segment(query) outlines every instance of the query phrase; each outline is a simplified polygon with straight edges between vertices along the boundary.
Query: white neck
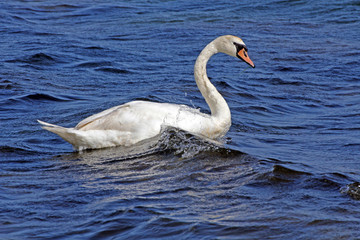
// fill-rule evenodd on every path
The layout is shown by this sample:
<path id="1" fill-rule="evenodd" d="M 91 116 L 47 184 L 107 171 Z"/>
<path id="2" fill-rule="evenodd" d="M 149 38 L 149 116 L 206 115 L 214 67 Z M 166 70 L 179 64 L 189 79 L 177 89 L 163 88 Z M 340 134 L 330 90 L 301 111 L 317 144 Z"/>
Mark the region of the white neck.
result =
<path id="1" fill-rule="evenodd" d="M 229 128 L 231 124 L 231 115 L 230 110 L 225 100 L 210 81 L 207 76 L 206 69 L 206 65 L 211 56 L 219 52 L 215 40 L 206 46 L 202 51 L 198 57 L 195 64 L 194 69 L 194 74 L 197 85 L 199 89 L 206 101 L 211 111 L 211 116 L 219 125 L 225 129 Z"/>

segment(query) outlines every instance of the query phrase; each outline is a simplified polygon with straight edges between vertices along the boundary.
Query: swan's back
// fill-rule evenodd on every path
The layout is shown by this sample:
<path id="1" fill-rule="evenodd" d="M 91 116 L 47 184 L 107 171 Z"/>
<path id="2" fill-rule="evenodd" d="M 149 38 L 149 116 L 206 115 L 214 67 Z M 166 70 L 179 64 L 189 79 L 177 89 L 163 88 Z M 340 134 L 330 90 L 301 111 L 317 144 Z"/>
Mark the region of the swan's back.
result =
<path id="1" fill-rule="evenodd" d="M 135 131 L 154 131 L 158 132 L 160 129 L 162 124 L 166 124 L 168 122 L 176 122 L 176 116 L 179 110 L 179 105 L 163 103 L 158 103 L 143 101 L 134 101 L 118 106 L 114 107 L 89 117 L 78 123 L 75 129 L 83 131 L 94 130 L 113 130 L 134 132 Z"/>
<path id="2" fill-rule="evenodd" d="M 132 135 L 133 142 L 151 137 L 153 137 L 160 132 L 162 127 L 170 126 L 194 133 L 201 134 L 205 136 L 213 138 L 220 137 L 225 134 L 223 130 L 219 126 L 215 125 L 213 120 L 210 115 L 202 113 L 197 109 L 191 108 L 185 105 L 180 105 L 165 103 L 158 103 L 143 101 L 134 101 L 126 104 L 114 107 L 89 117 L 80 122 L 75 128 L 76 129 L 81 131 L 100 130 L 104 131 L 115 130 L 123 133 L 127 132 Z"/>

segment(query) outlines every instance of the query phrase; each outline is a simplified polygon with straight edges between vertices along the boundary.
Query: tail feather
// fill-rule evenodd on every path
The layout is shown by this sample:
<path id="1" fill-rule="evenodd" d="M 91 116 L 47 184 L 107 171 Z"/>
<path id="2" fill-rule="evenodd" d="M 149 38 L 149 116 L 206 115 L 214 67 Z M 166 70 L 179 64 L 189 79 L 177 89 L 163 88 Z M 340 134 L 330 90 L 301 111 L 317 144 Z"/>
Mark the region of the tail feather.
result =
<path id="1" fill-rule="evenodd" d="M 117 130 L 88 130 L 84 131 L 73 128 L 67 128 L 48 123 L 38 120 L 42 128 L 56 134 L 66 141 L 73 145 L 74 149 L 80 151 L 86 149 L 94 149 L 99 148 L 110 147 L 120 145 L 124 145 L 132 140 L 130 132 L 121 132 Z"/>
<path id="2" fill-rule="evenodd" d="M 37 121 L 43 126 L 40 126 L 44 129 L 54 133 L 58 135 L 66 141 L 70 143 L 76 148 L 77 142 L 76 134 L 72 128 L 67 128 L 59 126 L 45 122 L 38 120 Z"/>
<path id="3" fill-rule="evenodd" d="M 63 127 L 52 124 L 39 120 L 37 120 L 39 124 L 40 123 L 42 126 L 42 128 L 46 129 L 49 128 L 63 128 Z"/>

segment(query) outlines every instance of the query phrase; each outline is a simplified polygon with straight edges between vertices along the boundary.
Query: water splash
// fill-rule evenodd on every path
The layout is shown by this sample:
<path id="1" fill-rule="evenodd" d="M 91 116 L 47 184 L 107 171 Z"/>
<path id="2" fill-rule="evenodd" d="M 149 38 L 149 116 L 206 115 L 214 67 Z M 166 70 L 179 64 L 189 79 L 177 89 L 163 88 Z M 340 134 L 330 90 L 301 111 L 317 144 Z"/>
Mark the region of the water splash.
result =
<path id="1" fill-rule="evenodd" d="M 356 182 L 349 184 L 345 187 L 341 189 L 341 192 L 348 195 L 352 198 L 356 200 L 360 200 L 360 182 Z"/>
<path id="2" fill-rule="evenodd" d="M 208 152 L 217 151 L 221 148 L 223 148 L 223 143 L 210 139 L 200 136 L 195 135 L 172 127 L 168 127 L 161 132 L 159 140 L 157 144 L 158 148 L 164 151 L 172 152 L 176 155 L 182 158 L 189 158 L 193 157 L 202 152 Z"/>

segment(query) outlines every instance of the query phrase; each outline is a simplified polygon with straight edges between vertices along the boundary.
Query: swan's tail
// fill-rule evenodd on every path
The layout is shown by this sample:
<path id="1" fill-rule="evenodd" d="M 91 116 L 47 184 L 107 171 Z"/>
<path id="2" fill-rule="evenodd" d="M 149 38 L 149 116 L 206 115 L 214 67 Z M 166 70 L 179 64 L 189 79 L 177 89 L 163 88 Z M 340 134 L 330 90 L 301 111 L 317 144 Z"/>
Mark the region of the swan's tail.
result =
<path id="1" fill-rule="evenodd" d="M 73 148 L 78 148 L 78 137 L 76 133 L 73 128 L 66 128 L 52 124 L 37 120 L 42 126 L 40 126 L 44 129 L 54 133 L 58 135 L 66 141 L 70 143 L 75 147 Z"/>

